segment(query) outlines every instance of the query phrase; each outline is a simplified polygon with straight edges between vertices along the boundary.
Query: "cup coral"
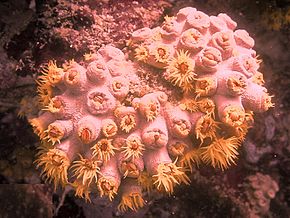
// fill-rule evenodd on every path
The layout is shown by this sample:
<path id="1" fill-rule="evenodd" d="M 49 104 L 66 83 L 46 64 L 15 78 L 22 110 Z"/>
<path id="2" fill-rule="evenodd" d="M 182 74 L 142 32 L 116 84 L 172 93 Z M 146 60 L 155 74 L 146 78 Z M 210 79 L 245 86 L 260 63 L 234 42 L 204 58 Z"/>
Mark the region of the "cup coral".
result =
<path id="1" fill-rule="evenodd" d="M 245 183 L 243 185 L 247 199 L 249 200 L 249 205 L 252 213 L 253 213 L 252 217 L 262 217 L 269 213 L 269 211 L 271 200 L 275 198 L 275 196 L 279 190 L 279 186 L 277 182 L 270 175 L 266 175 L 261 173 L 257 173 L 249 176 L 245 179 Z"/>
<path id="2" fill-rule="evenodd" d="M 235 30 L 237 25 L 228 15 L 209 16 L 190 7 L 180 10 L 175 17 L 166 17 L 161 27 L 139 29 L 134 32 L 129 43 L 129 54 L 135 63 L 126 59 L 126 55 L 120 50 L 109 45 L 101 47 L 95 54 L 90 54 L 82 64 L 70 60 L 60 68 L 55 61 L 50 61 L 38 81 L 39 102 L 43 109 L 39 116 L 29 119 L 35 133 L 39 136 L 43 143 L 36 163 L 42 170 L 44 177 L 55 185 L 70 185 L 76 190 L 76 195 L 89 200 L 92 193 L 99 192 L 100 196 L 106 196 L 111 200 L 121 192 L 121 201 L 118 208 L 122 211 L 129 209 L 136 210 L 145 204 L 141 192 L 154 189 L 171 194 L 175 186 L 182 183 L 189 184 L 189 179 L 185 173 L 203 162 L 224 170 L 236 162 L 238 149 L 253 121 L 253 112 L 262 112 L 273 106 L 271 98 L 264 87 L 262 75 L 258 70 L 260 63 L 253 48 L 254 41 L 245 30 Z M 147 84 L 156 74 L 162 82 Z M 143 68 L 146 74 L 145 79 L 137 69 Z M 146 92 L 141 85 L 145 83 L 150 87 Z"/>

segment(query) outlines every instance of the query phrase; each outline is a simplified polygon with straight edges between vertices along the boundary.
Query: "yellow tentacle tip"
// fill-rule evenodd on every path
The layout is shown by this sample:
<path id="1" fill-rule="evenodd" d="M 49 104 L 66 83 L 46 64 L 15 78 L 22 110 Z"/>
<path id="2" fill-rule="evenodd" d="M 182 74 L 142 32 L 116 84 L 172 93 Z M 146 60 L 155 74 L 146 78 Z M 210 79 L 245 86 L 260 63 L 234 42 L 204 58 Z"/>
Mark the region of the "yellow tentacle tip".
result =
<path id="1" fill-rule="evenodd" d="M 214 167 L 220 168 L 222 170 L 228 169 L 231 164 L 235 164 L 235 160 L 236 160 L 238 155 L 238 151 L 237 150 L 239 146 L 239 142 L 238 138 L 235 137 L 231 137 L 226 139 L 223 138 L 219 138 L 214 141 L 209 145 L 201 148 L 201 158 L 205 163 L 210 164 Z"/>
<path id="2" fill-rule="evenodd" d="M 159 164 L 157 170 L 157 174 L 152 176 L 154 181 L 154 183 L 159 191 L 164 191 L 170 194 L 172 194 L 175 185 L 184 182 L 185 184 L 189 184 L 189 179 L 182 169 L 182 167 L 176 166 L 177 158 L 174 163 L 163 163 Z"/>
<path id="3" fill-rule="evenodd" d="M 43 151 L 38 154 L 40 154 L 38 158 L 35 162 L 37 164 L 37 168 L 42 167 L 43 169 L 41 175 L 46 178 L 46 181 L 53 182 L 55 187 L 59 184 L 63 186 L 67 184 L 68 180 L 67 171 L 70 165 L 70 161 L 65 152 L 61 150 L 54 148 L 52 148 L 47 151 Z"/>
<path id="4" fill-rule="evenodd" d="M 145 203 L 144 199 L 142 197 L 141 193 L 136 192 L 132 192 L 127 194 L 128 193 L 123 194 L 120 204 L 118 206 L 118 210 L 122 212 L 124 212 L 128 210 L 129 209 L 133 211 L 136 211 L 143 207 L 144 207 Z"/>

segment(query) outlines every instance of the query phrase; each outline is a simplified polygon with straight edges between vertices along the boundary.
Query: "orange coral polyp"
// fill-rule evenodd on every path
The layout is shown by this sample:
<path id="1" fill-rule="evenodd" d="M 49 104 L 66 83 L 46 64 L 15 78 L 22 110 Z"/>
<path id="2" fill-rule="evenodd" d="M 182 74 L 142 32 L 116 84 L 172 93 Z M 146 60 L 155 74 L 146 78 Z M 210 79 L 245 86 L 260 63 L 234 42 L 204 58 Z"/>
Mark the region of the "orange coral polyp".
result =
<path id="1" fill-rule="evenodd" d="M 160 163 L 157 168 L 157 174 L 153 175 L 152 177 L 154 182 L 153 183 L 159 191 L 164 191 L 172 195 L 174 187 L 176 184 L 180 184 L 181 181 L 186 183 L 187 184 L 189 183 L 189 179 L 183 171 L 182 172 L 182 167 L 180 167 L 176 166 L 177 158 L 174 163 Z"/>
<path id="2" fill-rule="evenodd" d="M 189 122 L 186 120 L 185 120 L 179 119 L 181 120 L 177 120 L 173 122 L 172 131 L 174 134 L 175 135 L 180 138 L 185 138 L 189 135 L 191 128 L 190 122 Z"/>
<path id="3" fill-rule="evenodd" d="M 52 144 L 55 144 L 56 142 L 60 143 L 60 140 L 64 137 L 64 133 L 65 134 L 63 129 L 59 126 L 50 124 L 48 127 L 49 128 L 45 131 L 47 135 L 45 138 L 48 142 L 52 141 Z"/>
<path id="4" fill-rule="evenodd" d="M 49 83 L 45 83 L 38 81 L 37 82 L 38 86 L 37 90 L 39 98 L 39 102 L 41 106 L 46 107 L 50 102 L 53 95 L 53 91 L 52 87 Z"/>
<path id="5" fill-rule="evenodd" d="M 135 116 L 131 114 L 126 114 L 128 115 L 125 115 L 121 118 L 120 125 L 121 130 L 127 132 L 125 133 L 129 133 L 136 125 L 136 121 Z"/>
<path id="6" fill-rule="evenodd" d="M 193 166 L 199 166 L 199 165 L 201 161 L 200 154 L 200 150 L 198 149 L 192 149 L 188 151 L 187 151 L 181 159 L 180 158 L 179 165 L 185 169 L 188 169 L 189 167 L 190 172 L 193 172 Z"/>
<path id="7" fill-rule="evenodd" d="M 197 101 L 197 104 L 200 111 L 209 115 L 210 115 L 214 116 L 215 112 L 214 114 L 215 109 L 215 105 L 213 101 L 214 100 L 212 100 L 208 98 L 202 98 L 201 100 Z"/>
<path id="8" fill-rule="evenodd" d="M 222 54 L 223 60 L 225 60 L 232 56 L 233 54 L 235 42 L 233 36 L 233 32 L 231 31 L 220 31 L 222 32 L 217 32 L 213 34 L 211 42 L 213 46 L 219 50 L 220 50 L 221 54 Z"/>
<path id="9" fill-rule="evenodd" d="M 196 80 L 195 85 L 195 92 L 197 97 L 209 96 L 213 95 L 216 91 L 217 87 L 217 82 L 214 78 L 210 77 L 203 77 L 205 78 L 198 79 Z"/>
<path id="10" fill-rule="evenodd" d="M 110 201 L 112 201 L 113 200 L 115 195 L 117 194 L 118 186 L 114 178 L 112 177 L 104 178 L 106 177 L 100 177 L 97 183 L 97 187 L 100 193 L 100 196 L 108 196 Z"/>
<path id="11" fill-rule="evenodd" d="M 104 136 L 108 138 L 112 137 L 116 135 L 118 131 L 118 128 L 116 124 L 113 119 L 109 119 L 105 121 L 102 127 L 102 132 Z"/>
<path id="12" fill-rule="evenodd" d="M 32 118 L 34 119 L 30 119 L 29 122 L 33 129 L 34 133 L 38 135 L 39 136 L 41 140 L 45 138 L 46 136 L 45 131 L 44 133 L 45 129 L 42 125 L 41 125 L 37 119 L 38 118 Z"/>
<path id="13" fill-rule="evenodd" d="M 113 111 L 116 105 L 116 100 L 114 96 L 107 90 L 102 87 L 97 87 L 88 92 L 87 97 L 87 106 L 90 113 L 94 115 L 105 114 Z"/>
<path id="14" fill-rule="evenodd" d="M 145 202 L 142 197 L 142 188 L 135 179 L 133 179 L 127 178 L 128 179 L 125 179 L 123 185 L 122 183 L 121 190 L 122 196 L 120 204 L 118 205 L 118 209 L 123 212 L 129 209 L 136 211 L 140 208 L 144 206 Z"/>
<path id="15" fill-rule="evenodd" d="M 275 103 L 272 102 L 272 97 L 274 96 L 270 96 L 266 91 L 265 93 L 264 100 L 265 98 L 263 107 L 265 108 L 263 108 L 265 111 L 269 109 L 270 108 L 275 106 Z"/>
<path id="16" fill-rule="evenodd" d="M 70 161 L 67 155 L 64 151 L 61 150 L 56 148 L 52 148 L 47 151 L 46 152 L 42 151 L 41 152 L 37 160 L 36 159 L 37 167 L 37 168 L 42 167 L 43 167 L 42 174 L 42 176 L 46 178 L 46 181 L 53 182 L 56 189 L 57 184 L 61 184 L 63 186 L 67 184 L 68 180 L 67 171 L 70 165 Z"/>
<path id="17" fill-rule="evenodd" d="M 203 48 L 204 48 L 206 44 L 206 40 L 201 33 L 197 30 L 193 28 L 187 30 L 182 33 L 180 41 L 181 47 L 185 48 L 195 53 L 199 51 Z"/>
<path id="18" fill-rule="evenodd" d="M 135 58 L 139 61 L 146 62 L 149 56 L 149 53 L 145 46 L 139 45 L 141 46 L 138 46 L 135 50 Z"/>
<path id="19" fill-rule="evenodd" d="M 80 81 L 79 82 L 80 78 L 80 73 L 78 71 L 74 70 L 68 70 L 70 71 L 66 72 L 64 78 L 66 83 L 67 83 L 71 85 L 78 84 Z"/>
<path id="20" fill-rule="evenodd" d="M 222 138 L 217 138 L 209 145 L 201 148 L 201 158 L 205 163 L 210 164 L 214 167 L 217 167 L 223 170 L 227 169 L 231 164 L 235 164 L 235 160 L 237 159 L 238 153 L 237 149 L 238 149 L 239 144 L 239 140 L 235 137 L 231 137 L 226 139 Z"/>
<path id="21" fill-rule="evenodd" d="M 124 146 L 122 146 L 122 153 L 124 153 L 126 159 L 127 159 L 134 158 L 132 159 L 138 158 L 142 155 L 144 150 L 145 150 L 145 147 L 141 140 L 141 138 L 133 135 L 134 136 L 129 136 L 126 140 Z"/>
<path id="22" fill-rule="evenodd" d="M 225 107 L 222 113 L 222 115 L 221 120 L 225 123 L 229 124 L 231 126 L 235 127 L 241 125 L 244 121 L 245 117 L 245 113 L 244 109 L 238 106 L 230 105 L 226 107 Z"/>
<path id="23" fill-rule="evenodd" d="M 257 71 L 251 79 L 252 82 L 259 85 L 264 85 L 265 83 L 264 78 L 262 73 Z"/>
<path id="24" fill-rule="evenodd" d="M 47 107 L 48 110 L 52 113 L 59 113 L 63 111 L 64 107 L 64 103 L 59 97 L 55 97 L 51 99 Z"/>
<path id="25" fill-rule="evenodd" d="M 156 118 L 159 112 L 158 108 L 154 102 L 150 104 L 149 103 L 147 110 L 145 110 L 145 115 L 147 119 L 147 121 L 151 121 Z"/>
<path id="26" fill-rule="evenodd" d="M 89 184 L 84 184 L 78 180 L 76 180 L 71 184 L 75 189 L 75 196 L 77 197 L 84 198 L 86 201 L 91 202 L 90 195 L 91 192 Z"/>
<path id="27" fill-rule="evenodd" d="M 96 94 L 92 96 L 92 99 L 95 104 L 96 107 L 98 107 L 102 105 L 102 104 L 105 100 L 105 95 L 101 93 L 96 93 Z"/>
<path id="28" fill-rule="evenodd" d="M 231 94 L 232 93 L 238 95 L 240 95 L 245 91 L 246 87 L 246 81 L 242 79 L 244 78 L 242 77 L 238 78 L 229 78 L 226 83 L 227 85 L 227 87 Z"/>
<path id="29" fill-rule="evenodd" d="M 125 179 L 127 177 L 134 178 L 138 178 L 140 174 L 140 170 L 139 170 L 137 165 L 131 161 L 122 161 L 121 165 L 120 166 L 120 171 L 123 175 Z"/>
<path id="30" fill-rule="evenodd" d="M 194 65 L 193 63 L 188 52 L 189 51 L 179 50 L 176 57 L 171 60 L 170 60 L 166 73 L 166 79 L 170 81 L 172 84 L 181 88 L 185 91 L 190 91 L 193 87 L 192 83 L 195 79 L 196 74 L 194 71 Z"/>
<path id="31" fill-rule="evenodd" d="M 44 75 L 46 74 L 48 81 L 54 86 L 62 81 L 64 72 L 62 68 L 58 68 L 55 61 L 49 61 L 47 67 L 44 71 Z"/>
<path id="32" fill-rule="evenodd" d="M 196 123 L 195 131 L 197 139 L 200 139 L 202 144 L 204 140 L 206 138 L 214 139 L 213 138 L 215 137 L 217 129 L 217 125 L 216 121 L 213 120 L 213 118 L 207 115 L 203 115 L 205 116 L 200 117 Z"/>
<path id="33" fill-rule="evenodd" d="M 182 101 L 181 99 L 181 104 L 179 106 L 180 109 L 184 111 L 187 110 L 185 111 L 193 112 L 197 112 L 198 110 L 198 105 L 196 100 L 195 99 L 185 98 Z"/>
<path id="34" fill-rule="evenodd" d="M 112 139 L 101 139 L 91 148 L 93 151 L 93 156 L 96 157 L 97 160 L 104 161 L 105 163 L 109 161 L 111 157 L 111 156 L 115 155 L 115 150 L 117 149 L 113 146 L 112 141 Z"/>
<path id="35" fill-rule="evenodd" d="M 142 194 L 141 192 L 139 193 L 131 193 L 123 195 L 120 204 L 118 206 L 118 210 L 119 210 L 123 212 L 127 211 L 129 209 L 136 211 L 141 208 L 145 205 L 145 202 L 143 198 L 142 199 Z"/>
<path id="36" fill-rule="evenodd" d="M 42 115 L 36 118 L 32 118 L 28 120 L 30 124 L 33 128 L 34 133 L 38 135 L 42 141 L 46 136 L 47 136 L 45 131 L 48 127 L 49 124 L 55 120 L 49 113 L 43 113 Z"/>
<path id="37" fill-rule="evenodd" d="M 128 81 L 124 78 L 120 76 L 116 76 L 118 77 L 113 78 L 111 82 L 110 92 L 111 90 L 111 92 L 117 99 L 122 100 L 126 97 L 129 91 L 129 85 Z"/>
<path id="38" fill-rule="evenodd" d="M 101 126 L 101 122 L 100 119 L 94 116 L 90 115 L 82 117 L 79 121 L 78 121 L 76 130 L 78 138 L 83 144 L 88 144 L 96 140 L 98 137 L 100 133 Z"/>
<path id="39" fill-rule="evenodd" d="M 142 171 L 137 179 L 138 184 L 145 190 L 149 193 L 153 190 L 154 186 L 153 184 L 153 180 L 151 175 L 149 175 L 149 173 L 145 171 Z"/>
<path id="40" fill-rule="evenodd" d="M 154 49 L 153 51 L 153 55 L 155 59 L 155 61 L 160 63 L 165 64 L 168 62 L 169 56 L 169 51 L 170 53 L 169 48 L 165 45 L 159 45 L 157 44 Z"/>
<path id="41" fill-rule="evenodd" d="M 79 130 L 78 135 L 81 140 L 84 144 L 87 144 L 91 142 L 92 140 L 91 141 L 92 137 L 92 133 L 90 129 L 88 128 L 83 128 Z"/>
<path id="42" fill-rule="evenodd" d="M 91 186 L 89 185 L 93 182 L 97 182 L 97 176 L 99 172 L 100 174 L 100 170 L 99 166 L 100 162 L 96 160 L 92 159 L 88 159 L 84 158 L 80 155 L 79 154 L 80 160 L 74 161 L 72 167 L 71 167 L 73 170 L 73 176 L 77 178 L 76 179 L 81 181 L 83 186 L 84 185 Z"/>
<path id="43" fill-rule="evenodd" d="M 143 141 L 146 146 L 146 148 L 154 149 L 164 147 L 168 142 L 168 135 L 164 132 L 163 132 L 159 129 L 150 129 L 146 131 L 145 131 L 142 136 Z"/>
<path id="44" fill-rule="evenodd" d="M 182 158 L 183 154 L 184 156 L 185 150 L 188 146 L 184 142 L 180 141 L 176 141 L 178 142 L 174 142 L 168 145 L 167 149 L 169 154 L 174 157 L 181 156 Z"/>

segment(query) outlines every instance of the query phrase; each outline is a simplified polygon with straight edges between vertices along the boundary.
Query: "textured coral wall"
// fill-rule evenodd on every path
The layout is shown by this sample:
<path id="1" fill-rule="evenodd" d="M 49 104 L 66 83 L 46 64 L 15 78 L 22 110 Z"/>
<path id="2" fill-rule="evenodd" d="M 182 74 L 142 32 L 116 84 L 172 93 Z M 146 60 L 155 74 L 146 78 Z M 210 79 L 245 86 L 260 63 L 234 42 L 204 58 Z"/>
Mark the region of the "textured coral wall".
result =
<path id="1" fill-rule="evenodd" d="M 140 217 L 184 217 L 193 216 L 206 217 L 221 216 L 246 217 L 250 214 L 261 216 L 266 213 L 274 216 L 285 217 L 289 214 L 289 148 L 288 112 L 289 108 L 289 55 L 284 52 L 289 46 L 287 20 L 287 13 L 289 7 L 285 1 L 222 1 L 209 0 L 205 3 L 201 1 L 172 1 L 168 2 L 136 1 L 129 4 L 125 1 L 99 1 L 96 5 L 94 1 L 29 1 L 21 2 L 12 0 L 0 2 L 0 42 L 3 47 L 1 69 L 1 82 L 0 103 L 0 145 L 0 183 L 19 183 L 15 185 L 1 186 L 0 198 L 5 198 L 6 204 L 0 206 L 1 214 L 8 214 L 14 217 L 16 213 L 31 216 L 31 212 L 26 207 L 32 201 L 37 201 L 40 209 L 33 212 L 51 216 L 52 206 L 55 207 L 55 217 L 70 216 L 91 217 L 101 214 L 105 217 L 120 216 L 132 216 L 132 214 L 118 212 L 117 207 L 123 193 L 129 192 L 126 186 L 119 189 L 113 202 L 108 202 L 106 198 L 99 198 L 97 187 L 92 190 L 90 203 L 75 197 L 83 192 L 70 191 L 70 188 L 58 189 L 53 195 L 53 185 L 43 184 L 36 188 L 29 184 L 45 182 L 40 177 L 40 172 L 35 170 L 33 159 L 40 140 L 34 136 L 26 120 L 17 118 L 17 113 L 22 116 L 36 117 L 39 110 L 35 82 L 49 63 L 51 68 L 64 68 L 65 61 L 74 58 L 77 63 L 87 68 L 89 62 L 84 60 L 83 54 L 95 53 L 103 44 L 112 43 L 122 50 L 133 31 L 144 26 L 154 29 L 164 21 L 163 15 L 174 16 L 180 8 L 191 6 L 211 16 L 222 12 L 227 14 L 238 23 L 238 28 L 247 30 L 251 37 L 255 39 L 255 49 L 261 60 L 259 71 L 263 72 L 267 88 L 273 97 L 276 107 L 264 113 L 256 113 L 253 128 L 249 129 L 246 139 L 239 148 L 239 159 L 234 159 L 238 165 L 231 165 L 229 169 L 222 171 L 200 164 L 198 169 L 192 163 L 191 173 L 185 172 L 191 181 L 191 185 L 176 186 L 171 196 L 164 195 L 155 189 L 149 196 L 144 191 L 145 206 L 134 215 Z M 127 107 L 136 95 L 140 100 L 143 95 L 159 90 L 166 93 L 169 101 L 175 108 L 183 97 L 183 91 L 172 78 L 166 80 L 163 76 L 166 70 L 149 66 L 140 59 L 135 69 L 141 84 L 124 100 Z M 172 161 L 176 160 L 172 155 L 188 151 L 182 146 L 167 146 Z M 104 122 L 112 131 L 122 123 L 114 114 L 116 126 L 110 119 Z M 75 181 L 73 175 L 80 172 L 77 167 L 69 168 L 68 181 Z M 193 114 L 185 107 L 193 105 L 182 102 L 180 109 L 187 114 Z M 136 61 L 134 45 L 130 51 L 129 59 Z M 82 153 L 82 158 L 77 155 L 78 165 L 83 164 L 86 155 Z M 85 142 L 90 136 L 89 131 L 84 131 L 81 135 Z M 100 131 L 101 136 L 111 137 L 111 133 Z M 136 175 L 137 170 L 128 172 L 127 177 Z M 16 195 L 6 194 L 8 190 L 15 190 Z M 125 163 L 121 169 L 135 166 Z M 128 118 L 132 118 L 132 109 L 130 109 Z M 141 111 L 139 116 L 147 122 Z M 61 94 L 60 90 L 52 95 Z M 201 137 L 194 144 L 199 144 Z M 132 183 L 127 178 L 127 185 Z M 136 140 L 135 133 L 131 138 Z M 140 189 L 136 188 L 135 191 L 140 193 Z M 31 190 L 38 195 L 30 194 Z M 126 127 L 123 132 L 130 131 Z M 85 184 L 89 180 L 81 180 Z M 61 182 L 64 177 L 59 177 Z M 26 196 L 25 201 L 21 196 Z M 129 51 L 124 49 L 125 54 Z M 114 150 L 115 154 L 120 151 Z"/>

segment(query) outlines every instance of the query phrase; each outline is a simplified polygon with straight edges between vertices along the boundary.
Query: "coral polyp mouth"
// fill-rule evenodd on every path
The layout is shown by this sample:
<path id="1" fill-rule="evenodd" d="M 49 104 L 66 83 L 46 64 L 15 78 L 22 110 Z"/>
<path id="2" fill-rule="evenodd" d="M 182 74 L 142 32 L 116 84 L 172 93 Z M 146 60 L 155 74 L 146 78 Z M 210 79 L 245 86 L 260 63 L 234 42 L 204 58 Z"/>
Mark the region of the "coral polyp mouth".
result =
<path id="1" fill-rule="evenodd" d="M 160 106 L 159 102 L 155 101 L 151 101 L 149 102 L 145 105 L 142 107 L 144 107 L 143 109 L 144 113 L 143 111 L 145 118 L 146 116 L 147 121 L 151 121 L 155 119 L 160 112 Z"/>
<path id="2" fill-rule="evenodd" d="M 202 143 L 205 138 L 209 138 L 212 139 L 215 137 L 217 130 L 217 125 L 216 121 L 213 120 L 213 118 L 207 115 L 203 116 L 196 122 L 196 124 L 195 131 L 197 139 L 200 139 Z"/>
<path id="3" fill-rule="evenodd" d="M 51 99 L 49 104 L 47 108 L 48 108 L 48 110 L 52 113 L 58 113 L 62 111 L 64 107 L 64 103 L 60 98 L 56 97 L 55 97 Z"/>
<path id="4" fill-rule="evenodd" d="M 105 137 L 109 138 L 115 136 L 117 134 L 118 130 L 118 128 L 116 124 L 113 120 L 109 119 L 107 120 L 106 120 L 102 128 L 102 131 Z"/>
<path id="5" fill-rule="evenodd" d="M 228 106 L 224 109 L 223 114 L 222 121 L 230 125 L 235 127 L 238 126 L 242 125 L 243 121 L 244 123 L 245 116 L 245 112 L 242 108 L 234 106 Z"/>
<path id="6" fill-rule="evenodd" d="M 92 159 L 88 159 L 84 158 L 80 155 L 79 154 L 80 160 L 74 161 L 72 167 L 71 167 L 73 170 L 73 176 L 76 177 L 77 181 L 79 179 L 82 183 L 82 185 L 86 186 L 90 186 L 90 185 L 93 181 L 94 183 L 97 182 L 97 176 L 100 172 L 100 167 L 99 169 L 100 162 L 96 160 Z"/>
<path id="7" fill-rule="evenodd" d="M 185 151 L 185 150 L 188 146 L 183 142 L 178 142 L 180 141 L 176 142 L 175 142 L 169 145 L 168 148 L 168 152 L 171 156 L 175 157 L 180 156 L 182 157 L 184 155 Z"/>
<path id="8" fill-rule="evenodd" d="M 158 148 L 162 147 L 167 144 L 168 140 L 168 137 L 159 129 L 155 129 L 147 131 L 143 134 L 143 141 L 145 141 L 147 147 Z"/>
<path id="9" fill-rule="evenodd" d="M 136 120 L 134 115 L 128 114 L 129 115 L 124 115 L 121 119 L 120 124 L 120 128 L 127 133 L 131 131 L 136 125 Z"/>
<path id="10" fill-rule="evenodd" d="M 67 83 L 74 84 L 78 82 L 80 76 L 78 72 L 76 71 L 69 71 L 65 77 Z"/>
<path id="11" fill-rule="evenodd" d="M 136 48 L 135 51 L 135 58 L 139 61 L 146 62 L 149 56 L 149 53 L 147 49 L 143 46 L 140 46 Z"/>
<path id="12" fill-rule="evenodd" d="M 215 112 L 215 105 L 213 101 L 214 100 L 212 100 L 208 98 L 202 98 L 201 100 L 197 101 L 197 104 L 200 111 L 208 115 L 210 115 L 214 116 Z"/>
<path id="13" fill-rule="evenodd" d="M 90 97 L 90 98 L 93 102 L 96 108 L 98 108 L 108 99 L 106 99 L 104 94 L 102 93 L 93 93 L 95 94 Z"/>
<path id="14" fill-rule="evenodd" d="M 227 81 L 227 86 L 230 92 L 235 94 L 240 95 L 243 93 L 244 93 L 246 86 L 246 81 L 241 77 L 239 78 L 229 78 Z"/>
<path id="15" fill-rule="evenodd" d="M 173 122 L 173 126 L 172 130 L 174 133 L 176 135 L 181 138 L 186 138 L 189 134 L 191 130 L 191 126 L 190 123 L 185 120 L 180 120 L 182 119 L 178 120 L 177 120 Z"/>
<path id="16" fill-rule="evenodd" d="M 195 79 L 196 75 L 194 71 L 194 65 L 190 57 L 188 52 L 183 50 L 181 50 L 177 52 L 177 57 L 172 59 L 169 63 L 165 76 L 167 80 L 169 80 L 172 84 L 181 88 L 186 92 L 192 90 L 193 86 L 192 84 Z"/>
<path id="17" fill-rule="evenodd" d="M 112 201 L 117 193 L 118 188 L 115 182 L 114 178 L 109 178 L 101 177 L 98 181 L 97 186 L 101 197 L 104 196 L 108 196 L 109 200 Z"/>
<path id="18" fill-rule="evenodd" d="M 115 153 L 116 148 L 114 147 L 112 143 L 112 139 L 101 139 L 91 148 L 93 151 L 93 156 L 98 160 L 106 162 L 110 160 L 111 156 L 113 156 Z"/>
<path id="19" fill-rule="evenodd" d="M 203 48 L 204 48 L 206 44 L 206 40 L 199 31 L 193 28 L 192 28 L 183 32 L 180 42 L 181 44 L 184 48 L 189 50 L 195 52 L 195 53 L 199 51 Z"/>
<path id="20" fill-rule="evenodd" d="M 214 78 L 208 77 L 204 77 L 206 78 L 197 79 L 195 83 L 195 92 L 197 96 L 197 97 L 208 96 L 209 96 L 213 95 L 216 91 L 217 86 L 216 81 Z"/>
<path id="21" fill-rule="evenodd" d="M 124 178 L 128 177 L 133 178 L 138 178 L 140 174 L 140 171 L 136 165 L 137 164 L 135 164 L 130 161 L 123 161 L 121 164 L 120 170 L 124 177 Z"/>
<path id="22" fill-rule="evenodd" d="M 84 144 L 87 144 L 91 142 L 91 137 L 92 133 L 90 129 L 88 128 L 84 128 L 80 130 L 79 133 L 79 137 Z"/>
<path id="23" fill-rule="evenodd" d="M 54 144 L 57 142 L 60 143 L 60 141 L 64 136 L 64 131 L 57 126 L 55 125 L 49 125 L 47 130 L 45 131 L 47 135 L 45 138 L 49 143 L 51 140 L 52 144 Z"/>
<path id="24" fill-rule="evenodd" d="M 127 159 L 134 158 L 132 159 L 138 158 L 142 155 L 145 148 L 144 144 L 141 142 L 141 138 L 133 136 L 134 137 L 128 137 L 126 140 L 125 144 L 122 148 L 124 154 L 126 159 Z"/>
<path id="25" fill-rule="evenodd" d="M 109 92 L 105 91 L 104 92 L 96 90 L 94 90 L 87 94 L 87 105 L 90 112 L 95 115 L 108 113 L 114 109 L 116 101 L 114 97 Z"/>
<path id="26" fill-rule="evenodd" d="M 54 149 L 49 149 L 47 152 L 41 151 L 40 155 L 36 161 L 37 165 L 37 169 L 39 167 L 43 167 L 42 176 L 46 178 L 46 181 L 53 182 L 55 186 L 55 188 L 58 184 L 65 185 L 69 182 L 68 181 L 67 171 L 70 165 L 70 161 L 67 156 L 67 154 L 63 151 L 58 149 L 52 148 Z"/>
<path id="27" fill-rule="evenodd" d="M 169 56 L 169 49 L 165 46 L 159 46 L 154 49 L 156 49 L 154 53 L 155 61 L 158 62 L 163 63 L 167 63 Z"/>
<path id="28" fill-rule="evenodd" d="M 157 170 L 157 174 L 152 176 L 153 178 L 154 183 L 153 183 L 159 191 L 164 191 L 170 194 L 172 194 L 174 187 L 176 184 L 180 184 L 181 181 L 186 183 L 188 184 L 189 179 L 186 175 L 181 169 L 183 168 L 181 167 L 176 166 L 176 162 L 173 163 L 163 163 L 159 164 Z"/>
<path id="29" fill-rule="evenodd" d="M 41 80 L 45 83 L 49 83 L 54 86 L 62 81 L 63 75 L 64 73 L 62 68 L 57 67 L 56 62 L 54 61 L 49 61 L 47 65 L 44 67 L 43 72 L 43 76 L 40 77 Z"/>

